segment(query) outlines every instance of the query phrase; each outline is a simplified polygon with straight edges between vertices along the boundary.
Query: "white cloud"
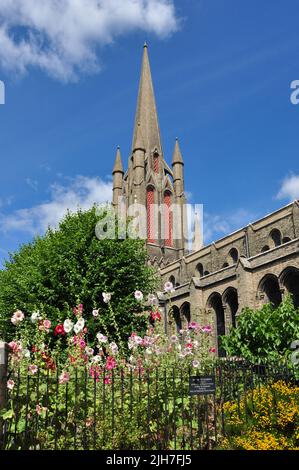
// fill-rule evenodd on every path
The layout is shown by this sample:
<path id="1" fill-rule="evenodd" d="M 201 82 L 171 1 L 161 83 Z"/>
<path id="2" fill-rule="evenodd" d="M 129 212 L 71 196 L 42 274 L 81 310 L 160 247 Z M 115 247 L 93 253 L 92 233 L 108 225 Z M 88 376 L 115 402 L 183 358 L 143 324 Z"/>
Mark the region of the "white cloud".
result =
<path id="1" fill-rule="evenodd" d="M 278 200 L 279 199 L 288 199 L 291 201 L 295 201 L 293 200 L 299 199 L 299 175 L 292 175 L 286 178 L 285 178 L 279 191 L 277 195 Z"/>
<path id="2" fill-rule="evenodd" d="M 63 186 L 60 184 L 53 184 L 50 188 L 50 200 L 41 204 L 30 208 L 18 210 L 8 215 L 0 215 L 0 230 L 4 233 L 15 231 L 16 232 L 25 232 L 34 235 L 44 233 L 49 226 L 55 228 L 69 209 L 73 213 L 79 208 L 85 210 L 90 208 L 94 203 L 105 203 L 111 200 L 112 196 L 112 183 L 103 181 L 98 178 L 91 178 L 79 176 L 70 181 L 69 185 Z"/>
<path id="3" fill-rule="evenodd" d="M 111 43 L 119 36 L 135 31 L 143 31 L 147 33 L 153 33 L 162 38 L 176 31 L 178 26 L 173 0 L 0 0 L 0 64 L 4 69 L 21 73 L 26 72 L 31 66 L 40 68 L 52 76 L 62 80 L 74 80 L 80 72 L 93 72 L 99 70 L 100 64 L 97 54 L 97 48 Z"/>
<path id="4" fill-rule="evenodd" d="M 254 221 L 258 218 L 257 214 L 253 214 L 245 209 L 240 208 L 233 213 L 220 215 L 207 213 L 204 212 L 204 237 L 205 243 L 210 243 L 231 233 L 246 226 Z"/>

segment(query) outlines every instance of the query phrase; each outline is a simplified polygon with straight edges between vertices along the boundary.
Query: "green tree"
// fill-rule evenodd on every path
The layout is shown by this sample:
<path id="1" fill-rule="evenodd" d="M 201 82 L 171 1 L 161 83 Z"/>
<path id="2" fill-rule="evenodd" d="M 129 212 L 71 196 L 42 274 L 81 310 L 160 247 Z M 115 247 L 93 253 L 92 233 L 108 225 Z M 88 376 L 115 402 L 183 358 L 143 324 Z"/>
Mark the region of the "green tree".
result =
<path id="1" fill-rule="evenodd" d="M 40 309 L 55 325 L 67 318 L 74 307 L 82 302 L 84 309 L 84 316 L 88 319 L 88 327 L 92 330 L 99 329 L 99 320 L 91 316 L 94 308 L 99 309 L 100 321 L 104 322 L 112 337 L 115 335 L 108 306 L 103 301 L 102 292 L 112 293 L 111 306 L 116 315 L 116 319 L 122 335 L 126 336 L 134 330 L 142 330 L 145 320 L 138 313 L 140 308 L 134 297 L 134 290 L 141 290 L 145 295 L 152 292 L 157 283 L 154 271 L 147 264 L 147 255 L 144 242 L 127 238 L 123 240 L 104 239 L 100 241 L 95 234 L 95 226 L 104 214 L 98 215 L 97 208 L 94 207 L 87 211 L 79 211 L 75 214 L 68 213 L 60 224 L 57 230 L 49 229 L 44 236 L 35 238 L 31 243 L 24 245 L 15 253 L 11 255 L 0 275 L 0 336 L 5 339 L 10 339 L 14 330 L 10 320 L 12 312 L 19 308 L 27 314 Z"/>
<path id="2" fill-rule="evenodd" d="M 221 341 L 222 345 L 226 351 L 230 356 L 238 356 L 249 360 L 260 361 L 267 359 L 274 359 L 289 354 L 291 343 L 295 340 L 299 339 L 299 309 L 295 308 L 292 298 L 289 294 L 280 305 L 276 309 L 270 304 L 265 304 L 262 308 L 255 310 L 246 307 L 242 312 L 239 318 L 237 328 L 234 328 L 228 336 L 222 336 Z"/>

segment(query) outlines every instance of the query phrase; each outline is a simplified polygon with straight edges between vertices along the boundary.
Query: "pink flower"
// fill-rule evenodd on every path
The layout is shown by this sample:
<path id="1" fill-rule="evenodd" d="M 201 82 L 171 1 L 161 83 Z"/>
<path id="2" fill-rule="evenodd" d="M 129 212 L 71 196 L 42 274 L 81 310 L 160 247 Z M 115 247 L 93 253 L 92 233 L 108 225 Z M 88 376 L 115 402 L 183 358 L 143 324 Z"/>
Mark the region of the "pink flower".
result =
<path id="1" fill-rule="evenodd" d="M 68 383 L 70 379 L 70 375 L 69 373 L 64 371 L 64 373 L 63 371 L 59 378 L 59 384 L 64 384 Z"/>
<path id="2" fill-rule="evenodd" d="M 197 329 L 199 328 L 199 324 L 198 323 L 193 321 L 193 323 L 192 321 L 189 325 L 189 329 Z"/>
<path id="3" fill-rule="evenodd" d="M 216 348 L 214 347 L 212 348 L 210 348 L 209 352 L 212 353 L 216 353 Z"/>
<path id="4" fill-rule="evenodd" d="M 75 316 L 82 315 L 83 311 L 83 304 L 79 304 L 77 307 L 73 308 L 73 312 Z"/>
<path id="5" fill-rule="evenodd" d="M 86 345 L 85 341 L 82 339 L 81 339 L 79 344 L 81 349 L 85 349 Z"/>
<path id="6" fill-rule="evenodd" d="M 18 310 L 12 315 L 11 322 L 15 325 L 17 325 L 23 321 L 25 316 L 23 312 L 19 310 Z"/>
<path id="7" fill-rule="evenodd" d="M 111 370 L 115 368 L 117 364 L 115 359 L 112 357 L 108 356 L 106 360 L 106 368 L 107 370 Z"/>
<path id="8" fill-rule="evenodd" d="M 202 332 L 207 333 L 211 333 L 212 331 L 212 327 L 209 325 L 202 327 Z"/>
<path id="9" fill-rule="evenodd" d="M 15 386 L 15 382 L 11 379 L 7 381 L 7 387 L 9 390 L 13 390 L 14 386 Z"/>
<path id="10" fill-rule="evenodd" d="M 45 412 L 47 411 L 47 407 L 43 407 L 39 404 L 37 404 L 36 407 L 36 411 L 39 416 L 43 413 L 41 412 Z"/>
<path id="11" fill-rule="evenodd" d="M 8 344 L 8 345 L 10 349 L 11 349 L 14 354 L 17 354 L 23 351 L 21 350 L 23 349 L 21 344 L 22 343 L 13 341 Z"/>
<path id="12" fill-rule="evenodd" d="M 49 330 L 51 327 L 51 321 L 50 321 L 46 319 L 46 320 L 43 321 L 43 325 L 46 330 Z"/>
<path id="13" fill-rule="evenodd" d="M 170 341 L 173 343 L 174 343 L 178 342 L 178 338 L 177 335 L 173 335 L 170 337 Z"/>
<path id="14" fill-rule="evenodd" d="M 38 370 L 38 367 L 35 365 L 33 364 L 29 366 L 28 369 L 29 373 L 33 375 L 37 374 Z"/>
<path id="15" fill-rule="evenodd" d="M 134 340 L 137 345 L 142 345 L 143 343 L 143 339 L 139 336 L 134 336 Z"/>
<path id="16" fill-rule="evenodd" d="M 187 349 L 192 349 L 193 347 L 192 343 L 187 343 L 186 346 Z"/>

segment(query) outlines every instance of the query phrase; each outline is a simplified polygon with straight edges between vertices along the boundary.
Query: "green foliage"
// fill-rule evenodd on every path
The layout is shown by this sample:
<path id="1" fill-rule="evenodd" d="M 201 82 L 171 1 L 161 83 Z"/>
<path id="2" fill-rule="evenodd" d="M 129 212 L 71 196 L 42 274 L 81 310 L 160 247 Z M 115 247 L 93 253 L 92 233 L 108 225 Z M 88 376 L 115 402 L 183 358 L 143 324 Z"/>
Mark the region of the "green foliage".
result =
<path id="1" fill-rule="evenodd" d="M 100 309 L 101 318 L 105 322 L 109 332 L 109 310 L 103 302 L 102 292 L 113 292 L 111 304 L 117 315 L 117 323 L 123 335 L 127 336 L 134 328 L 141 330 L 144 319 L 135 315 L 138 310 L 138 305 L 133 294 L 136 289 L 142 290 L 145 295 L 153 290 L 156 280 L 153 270 L 146 265 L 147 256 L 143 241 L 130 239 L 118 240 L 98 240 L 95 234 L 96 224 L 105 213 L 97 214 L 97 207 L 84 212 L 79 210 L 76 214 L 67 214 L 57 230 L 48 229 L 46 236 L 34 238 L 33 242 L 22 246 L 17 253 L 11 254 L 4 270 L 0 272 L 0 328 L 2 339 L 11 339 L 13 327 L 10 321 L 11 315 L 16 309 L 21 309 L 25 314 L 38 310 L 55 324 L 62 322 L 73 308 L 81 302 L 84 306 L 84 311 L 89 319 L 88 326 L 92 331 L 96 325 L 91 313 L 94 308 Z"/>
<path id="2" fill-rule="evenodd" d="M 239 318 L 237 327 L 231 331 L 230 335 L 221 338 L 223 347 L 230 356 L 239 356 L 249 360 L 259 361 L 260 362 L 266 359 L 274 359 L 278 356 L 283 356 L 289 354 L 291 342 L 299 338 L 299 309 L 295 309 L 291 296 L 287 296 L 281 304 L 275 309 L 271 304 L 264 305 L 261 309 L 255 310 L 246 307 L 242 312 Z"/>

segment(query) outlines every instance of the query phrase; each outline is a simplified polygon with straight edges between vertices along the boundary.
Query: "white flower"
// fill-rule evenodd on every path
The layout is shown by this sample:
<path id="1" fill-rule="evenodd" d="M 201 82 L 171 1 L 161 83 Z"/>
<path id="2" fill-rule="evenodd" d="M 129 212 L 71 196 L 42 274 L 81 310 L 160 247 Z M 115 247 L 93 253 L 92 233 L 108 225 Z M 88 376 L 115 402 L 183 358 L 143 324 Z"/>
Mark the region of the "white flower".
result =
<path id="1" fill-rule="evenodd" d="M 97 355 L 92 358 L 92 362 L 97 364 L 98 363 L 101 361 L 101 356 Z"/>
<path id="2" fill-rule="evenodd" d="M 135 343 L 131 340 L 128 341 L 128 346 L 129 350 L 133 349 L 135 347 Z"/>
<path id="3" fill-rule="evenodd" d="M 103 299 L 103 300 L 107 305 L 110 302 L 112 295 L 111 293 L 102 293 Z"/>
<path id="4" fill-rule="evenodd" d="M 109 345 L 111 350 L 113 354 L 116 354 L 118 351 L 118 347 L 116 343 L 114 342 L 113 342 Z"/>
<path id="5" fill-rule="evenodd" d="M 77 334 L 83 330 L 85 325 L 85 320 L 81 317 L 77 322 L 74 327 L 74 332 Z"/>
<path id="6" fill-rule="evenodd" d="M 27 349 L 26 348 L 23 352 L 23 357 L 27 359 L 29 359 L 31 355 L 29 350 Z"/>
<path id="7" fill-rule="evenodd" d="M 178 338 L 177 335 L 172 335 L 170 338 L 171 342 L 174 343 L 178 342 Z"/>
<path id="8" fill-rule="evenodd" d="M 95 318 L 99 316 L 99 310 L 94 309 L 92 313 Z"/>
<path id="9" fill-rule="evenodd" d="M 166 282 L 164 286 L 164 290 L 167 292 L 172 292 L 174 291 L 174 287 L 173 284 L 169 281 L 167 282 Z"/>
<path id="10" fill-rule="evenodd" d="M 103 344 L 107 343 L 108 339 L 107 337 L 100 333 L 98 333 L 97 336 L 96 336 L 100 344 L 101 343 L 105 343 Z"/>
<path id="11" fill-rule="evenodd" d="M 158 300 L 154 294 L 149 294 L 148 297 L 148 304 L 152 306 L 154 306 L 158 305 Z"/>
<path id="12" fill-rule="evenodd" d="M 73 329 L 74 325 L 72 321 L 68 319 L 66 320 L 65 320 L 63 325 L 64 327 L 64 329 L 66 333 L 70 333 Z"/>
<path id="13" fill-rule="evenodd" d="M 145 352 L 147 355 L 151 355 L 153 352 L 151 348 L 147 348 L 145 351 Z"/>
<path id="14" fill-rule="evenodd" d="M 85 349 L 85 353 L 89 356 L 93 356 L 94 352 L 94 350 L 90 347 L 86 347 Z"/>
<path id="15" fill-rule="evenodd" d="M 142 301 L 144 296 L 142 295 L 144 294 L 140 291 L 136 291 L 134 295 L 136 300 L 138 301 Z"/>
<path id="16" fill-rule="evenodd" d="M 33 312 L 31 316 L 31 321 L 32 323 L 36 323 L 37 321 L 41 319 L 41 316 L 39 311 L 35 312 Z"/>
<path id="17" fill-rule="evenodd" d="M 198 360 L 194 360 L 192 363 L 192 364 L 194 368 L 198 368 L 200 364 Z"/>

